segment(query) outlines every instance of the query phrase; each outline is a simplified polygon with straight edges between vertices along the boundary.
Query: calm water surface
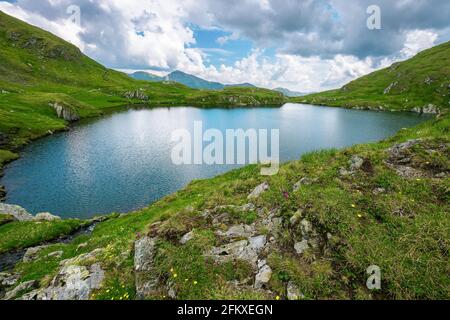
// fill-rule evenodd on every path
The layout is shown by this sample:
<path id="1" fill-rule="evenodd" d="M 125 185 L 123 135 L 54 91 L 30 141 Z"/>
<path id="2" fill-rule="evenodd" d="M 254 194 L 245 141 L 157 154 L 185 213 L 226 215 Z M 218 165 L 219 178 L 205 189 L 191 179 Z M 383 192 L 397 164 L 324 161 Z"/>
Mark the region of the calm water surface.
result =
<path id="1" fill-rule="evenodd" d="M 359 143 L 377 141 L 394 134 L 402 128 L 415 125 L 427 119 L 418 115 L 407 113 L 385 113 L 351 110 L 295 104 L 287 104 L 281 108 L 203 109 L 188 107 L 162 108 L 147 110 L 129 110 L 75 126 L 73 130 L 42 139 L 31 144 L 21 154 L 21 158 L 8 166 L 1 182 L 8 190 L 7 203 L 20 205 L 33 213 L 47 211 L 61 216 L 86 218 L 94 215 L 115 212 L 126 212 L 143 207 L 162 197 L 178 190 L 194 179 L 211 177 L 235 168 L 231 166 L 188 165 L 178 166 L 171 163 L 171 150 L 174 145 L 171 141 L 171 134 L 175 129 L 184 128 L 192 131 L 194 121 L 203 121 L 204 128 L 216 128 L 221 130 L 243 128 L 280 129 L 280 155 L 282 161 L 295 160 L 305 153 L 319 149 L 348 146 Z"/>

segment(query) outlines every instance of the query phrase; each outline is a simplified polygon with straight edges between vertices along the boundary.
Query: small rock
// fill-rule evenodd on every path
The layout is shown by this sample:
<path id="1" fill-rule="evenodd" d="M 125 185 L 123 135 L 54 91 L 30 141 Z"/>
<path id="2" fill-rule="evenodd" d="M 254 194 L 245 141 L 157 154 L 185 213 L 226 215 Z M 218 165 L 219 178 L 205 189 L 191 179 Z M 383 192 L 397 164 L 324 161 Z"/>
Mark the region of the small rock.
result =
<path id="1" fill-rule="evenodd" d="M 312 179 L 305 177 L 304 177 L 295 184 L 293 188 L 293 191 L 296 192 L 299 190 L 300 190 L 301 186 L 306 185 L 310 185 L 318 181 L 318 179 Z"/>
<path id="2" fill-rule="evenodd" d="M 271 280 L 272 274 L 273 273 L 271 267 L 266 264 L 261 268 L 255 278 L 255 288 L 257 289 L 261 289 L 265 287 L 269 282 Z"/>
<path id="3" fill-rule="evenodd" d="M 185 244 L 194 238 L 195 235 L 193 231 L 192 231 L 188 233 L 183 236 L 180 241 L 180 244 L 184 245 Z"/>
<path id="4" fill-rule="evenodd" d="M 0 287 L 9 287 L 13 286 L 17 283 L 19 279 L 19 275 L 18 274 L 0 273 Z"/>
<path id="5" fill-rule="evenodd" d="M 35 221 L 50 221 L 48 222 L 54 221 L 61 220 L 61 218 L 57 216 L 51 214 L 47 212 L 43 213 L 38 213 L 34 218 Z"/>
<path id="6" fill-rule="evenodd" d="M 227 232 L 224 233 L 220 231 L 216 231 L 217 235 L 226 237 L 230 239 L 243 238 L 248 238 L 252 236 L 255 231 L 254 227 L 247 225 L 237 225 L 229 228 Z"/>
<path id="7" fill-rule="evenodd" d="M 387 191 L 383 188 L 377 188 L 373 190 L 373 194 L 376 195 L 382 194 L 386 192 Z"/>
<path id="8" fill-rule="evenodd" d="M 293 301 L 304 299 L 304 295 L 300 292 L 299 288 L 291 281 L 288 283 L 287 290 L 287 296 L 288 300 Z"/>
<path id="9" fill-rule="evenodd" d="M 312 223 L 305 219 L 303 219 L 300 223 L 301 231 L 303 236 L 305 237 L 311 233 L 313 232 L 313 228 Z"/>
<path id="10" fill-rule="evenodd" d="M 49 247 L 48 245 L 42 245 L 44 246 L 31 247 L 33 248 L 28 248 L 23 257 L 23 262 L 26 263 L 33 261 L 37 259 L 40 252 L 41 251 Z"/>
<path id="11" fill-rule="evenodd" d="M 252 248 L 254 250 L 259 253 L 260 252 L 263 250 L 266 245 L 267 241 L 267 237 L 265 235 L 261 235 L 261 236 L 254 237 L 249 239 L 250 245 Z"/>
<path id="12" fill-rule="evenodd" d="M 82 243 L 78 245 L 76 250 L 77 252 L 81 250 L 82 249 L 86 248 L 88 245 L 88 243 Z"/>
<path id="13" fill-rule="evenodd" d="M 298 242 L 294 245 L 294 249 L 295 249 L 298 255 L 302 255 L 309 247 L 308 242 L 309 241 L 305 239 L 300 242 Z"/>
<path id="14" fill-rule="evenodd" d="M 264 182 L 256 187 L 251 193 L 248 197 L 248 199 L 253 199 L 257 198 L 263 193 L 269 189 L 269 184 L 266 182 Z"/>
<path id="15" fill-rule="evenodd" d="M 12 290 L 7 292 L 4 297 L 3 299 L 6 300 L 11 300 L 16 298 L 18 294 L 24 291 L 30 290 L 31 289 L 37 287 L 38 283 L 37 281 L 33 280 L 32 281 L 28 281 L 20 284 Z"/>
<path id="16" fill-rule="evenodd" d="M 256 209 L 254 204 L 250 203 L 247 204 L 242 206 L 240 209 L 245 212 L 250 211 L 254 211 Z"/>
<path id="17" fill-rule="evenodd" d="M 301 210 L 297 210 L 294 214 L 290 219 L 290 222 L 291 226 L 295 226 L 301 218 L 302 216 L 302 212 Z"/>
<path id="18" fill-rule="evenodd" d="M 47 257 L 52 258 L 61 258 L 63 254 L 63 251 L 57 251 L 53 252 L 47 255 Z"/>
<path id="19" fill-rule="evenodd" d="M 441 173 L 435 175 L 436 178 L 446 178 L 447 174 L 445 172 L 441 172 Z"/>
<path id="20" fill-rule="evenodd" d="M 349 162 L 351 171 L 355 171 L 359 170 L 363 166 L 364 160 L 360 157 L 358 155 L 354 155 Z"/>

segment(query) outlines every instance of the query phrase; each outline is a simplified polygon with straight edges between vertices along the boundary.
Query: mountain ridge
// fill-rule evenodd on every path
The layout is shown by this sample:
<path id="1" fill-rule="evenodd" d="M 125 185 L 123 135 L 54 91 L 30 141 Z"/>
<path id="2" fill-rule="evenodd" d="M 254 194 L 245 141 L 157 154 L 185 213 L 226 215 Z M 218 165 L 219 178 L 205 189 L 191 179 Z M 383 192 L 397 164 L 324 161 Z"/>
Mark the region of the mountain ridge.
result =
<path id="1" fill-rule="evenodd" d="M 150 72 L 144 71 L 139 71 L 129 74 L 132 77 L 136 79 L 157 82 L 170 81 L 179 83 L 184 85 L 193 89 L 221 90 L 232 87 L 251 88 L 255 88 L 257 87 L 249 83 L 234 84 L 228 85 L 217 82 L 212 82 L 190 74 L 177 70 L 176 70 L 163 77 L 154 75 Z"/>

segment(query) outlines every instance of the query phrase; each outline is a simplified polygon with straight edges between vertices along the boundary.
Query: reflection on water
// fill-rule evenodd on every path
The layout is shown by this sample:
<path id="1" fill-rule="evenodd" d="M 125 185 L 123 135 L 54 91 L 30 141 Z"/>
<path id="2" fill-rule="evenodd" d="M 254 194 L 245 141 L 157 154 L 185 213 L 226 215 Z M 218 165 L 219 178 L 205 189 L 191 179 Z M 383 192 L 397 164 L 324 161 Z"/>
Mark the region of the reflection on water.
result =
<path id="1" fill-rule="evenodd" d="M 143 207 L 166 195 L 178 190 L 194 179 L 211 177 L 235 168 L 229 165 L 219 166 L 196 165 L 186 166 L 174 166 L 171 161 L 171 132 L 184 127 L 192 132 L 194 121 L 202 121 L 205 129 L 216 128 L 225 133 L 225 129 L 280 129 L 280 156 L 282 161 L 297 159 L 306 152 L 327 148 L 348 146 L 353 144 L 380 140 L 395 133 L 401 128 L 416 125 L 427 118 L 407 113 L 384 113 L 339 109 L 296 104 L 288 104 L 281 108 L 200 109 L 188 107 L 162 108 L 147 110 L 131 110 L 111 115 L 95 121 L 90 121 L 75 127 L 71 131 L 54 135 L 35 142 L 26 148 L 19 160 L 9 165 L 1 182 L 8 190 L 7 202 L 20 205 L 34 213 L 46 211 L 66 217 L 89 217 L 93 215 L 115 212 L 126 212 Z"/>

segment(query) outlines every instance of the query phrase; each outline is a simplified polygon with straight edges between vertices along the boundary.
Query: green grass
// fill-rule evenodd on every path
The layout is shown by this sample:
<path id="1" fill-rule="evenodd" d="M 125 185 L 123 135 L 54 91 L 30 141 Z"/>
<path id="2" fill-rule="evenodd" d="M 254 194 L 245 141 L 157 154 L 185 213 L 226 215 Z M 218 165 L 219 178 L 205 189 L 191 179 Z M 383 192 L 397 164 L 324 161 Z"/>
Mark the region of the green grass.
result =
<path id="1" fill-rule="evenodd" d="M 409 111 L 416 107 L 420 108 L 432 104 L 443 110 L 448 110 L 450 106 L 450 41 L 443 44 L 424 51 L 407 61 L 396 63 L 388 68 L 375 72 L 351 82 L 340 89 L 309 95 L 304 97 L 292 98 L 289 101 L 341 107 L 379 109 L 397 111 Z M 392 85 L 391 91 L 385 93 L 386 89 Z"/>
<path id="2" fill-rule="evenodd" d="M 14 250 L 38 245 L 43 242 L 51 240 L 72 233 L 85 223 L 79 220 L 62 220 L 64 221 L 44 222 L 11 222 L 6 224 L 0 225 L 0 254 L 3 253 Z"/>
<path id="3" fill-rule="evenodd" d="M 3 225 L 14 221 L 14 217 L 10 215 L 5 214 L 1 214 L 0 212 L 0 226 L 2 226 Z"/>

